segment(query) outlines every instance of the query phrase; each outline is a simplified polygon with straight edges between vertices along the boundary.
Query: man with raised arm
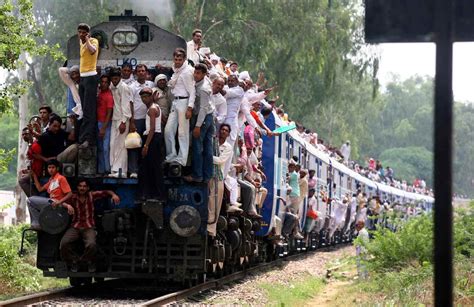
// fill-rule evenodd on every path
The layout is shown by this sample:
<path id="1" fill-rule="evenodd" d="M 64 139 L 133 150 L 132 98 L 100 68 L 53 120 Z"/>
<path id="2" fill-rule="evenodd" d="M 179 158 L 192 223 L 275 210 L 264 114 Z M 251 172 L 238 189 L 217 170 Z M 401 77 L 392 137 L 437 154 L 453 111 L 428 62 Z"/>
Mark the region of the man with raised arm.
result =
<path id="1" fill-rule="evenodd" d="M 80 74 L 81 78 L 79 86 L 79 94 L 82 106 L 83 114 L 83 119 L 79 133 L 79 142 L 83 148 L 96 144 L 96 110 L 97 88 L 97 73 L 96 69 L 99 50 L 99 44 L 98 40 L 90 36 L 90 26 L 84 23 L 79 24 L 77 29 L 80 42 Z"/>

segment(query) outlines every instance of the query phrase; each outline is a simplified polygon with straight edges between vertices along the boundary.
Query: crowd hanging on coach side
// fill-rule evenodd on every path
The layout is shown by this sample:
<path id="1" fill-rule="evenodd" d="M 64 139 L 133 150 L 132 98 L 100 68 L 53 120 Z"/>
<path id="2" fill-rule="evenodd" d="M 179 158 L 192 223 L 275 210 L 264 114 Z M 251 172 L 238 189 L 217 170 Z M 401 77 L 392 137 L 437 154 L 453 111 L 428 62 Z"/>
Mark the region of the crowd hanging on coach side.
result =
<path id="1" fill-rule="evenodd" d="M 111 197 L 116 205 L 137 201 L 168 201 L 171 194 L 165 188 L 166 172 L 175 171 L 174 175 L 187 184 L 206 187 L 208 196 L 207 233 L 212 239 L 217 235 L 218 216 L 225 214 L 242 215 L 260 224 L 256 235 L 267 236 L 277 244 L 291 238 L 298 240 L 312 240 L 311 234 L 327 243 L 334 241 L 335 235 L 352 237 L 355 221 L 366 221 L 372 230 L 378 222 L 392 227 L 386 217 L 389 212 L 398 212 L 407 217 L 431 209 L 433 202 L 432 193 L 423 182 L 413 186 L 396 180 L 391 169 L 371 159 L 366 170 L 350 160 L 350 141 L 346 142 L 340 150 L 324 143 L 317 134 L 292 121 L 277 102 L 278 98 L 268 98 L 273 89 L 269 87 L 262 72 L 255 83 L 248 71 L 239 71 L 239 63 L 218 56 L 203 44 L 201 29 L 194 30 L 192 40 L 186 43 L 170 36 L 172 52 L 159 57 L 159 61 L 128 62 L 112 66 L 117 51 L 126 54 L 140 48 L 139 43 L 151 39 L 141 32 L 123 29 L 112 33 L 110 41 L 105 44 L 106 30 L 92 31 L 87 24 L 79 24 L 78 33 L 68 44 L 68 66 L 59 68 L 59 76 L 67 86 L 67 115 L 64 119 L 48 106 L 39 107 L 39 113 L 22 132 L 22 137 L 29 145 L 27 156 L 29 166 L 18 181 L 29 198 L 28 205 L 33 228 L 40 229 L 39 214 L 47 205 L 64 206 L 73 217 L 73 222 L 61 241 L 61 256 L 74 263 L 80 258 L 71 251 L 70 244 L 79 229 L 94 229 L 94 203 L 95 199 Z M 138 183 L 134 199 L 127 199 L 120 191 L 104 190 L 91 193 L 89 180 L 75 180 L 77 192 L 72 192 L 68 180 L 75 177 L 104 178 L 110 182 Z M 86 244 L 85 259 L 90 260 L 95 252 L 95 234 L 83 234 Z M 70 46 L 77 47 L 78 59 L 71 55 Z M 88 270 L 96 271 L 92 260 Z M 65 176 L 59 174 L 60 162 Z"/>

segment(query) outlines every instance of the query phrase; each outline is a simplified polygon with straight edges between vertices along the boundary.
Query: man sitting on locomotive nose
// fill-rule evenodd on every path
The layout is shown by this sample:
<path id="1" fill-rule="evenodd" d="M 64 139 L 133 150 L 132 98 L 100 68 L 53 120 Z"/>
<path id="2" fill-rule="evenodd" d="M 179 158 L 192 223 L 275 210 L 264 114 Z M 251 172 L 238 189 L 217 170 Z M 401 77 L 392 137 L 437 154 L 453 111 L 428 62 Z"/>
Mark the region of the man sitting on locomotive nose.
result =
<path id="1" fill-rule="evenodd" d="M 185 62 L 186 58 L 186 53 L 184 49 L 180 48 L 176 48 L 173 55 L 174 57 L 173 74 L 168 84 L 174 97 L 174 99 L 165 129 L 166 157 L 166 162 L 176 162 L 184 166 L 187 164 L 190 137 L 189 132 L 189 120 L 191 117 L 195 99 L 195 84 L 193 75 L 194 69 Z M 176 132 L 178 132 L 179 152 L 176 151 L 175 140 Z"/>
<path id="2" fill-rule="evenodd" d="M 90 26 L 81 22 L 77 28 L 80 46 L 80 72 L 81 80 L 79 86 L 79 93 L 83 114 L 83 119 L 79 133 L 79 142 L 83 148 L 96 144 L 96 110 L 97 88 L 97 64 L 99 44 L 97 39 L 90 37 Z"/>
<path id="3" fill-rule="evenodd" d="M 47 191 L 50 197 L 32 196 L 28 198 L 27 205 L 30 213 L 31 223 L 31 228 L 38 230 L 40 230 L 39 219 L 40 213 L 42 209 L 51 204 L 53 207 L 60 206 L 65 207 L 70 215 L 74 215 L 74 210 L 70 205 L 66 203 L 72 196 L 71 190 L 66 178 L 59 173 L 60 162 L 54 159 L 47 162 L 47 167 L 49 175 L 51 176 L 48 182 L 42 186 L 39 181 L 38 177 L 35 172 L 31 173 L 36 188 L 39 193 Z"/>
<path id="4" fill-rule="evenodd" d="M 38 157 L 41 153 L 41 147 L 38 142 L 34 139 L 32 134 L 26 126 L 22 131 L 22 138 L 28 145 L 27 157 L 28 161 L 27 162 L 28 168 L 21 171 L 22 175 L 18 182 L 27 197 L 34 196 L 39 194 L 35 187 L 31 185 L 31 179 L 29 171 L 30 170 L 35 173 L 39 177 L 41 177 L 43 172 L 43 161 Z"/>
<path id="5" fill-rule="evenodd" d="M 42 149 L 42 153 L 38 157 L 45 162 L 52 159 L 56 159 L 62 163 L 73 163 L 77 160 L 78 144 L 69 144 L 74 141 L 74 130 L 67 132 L 61 128 L 62 123 L 62 119 L 55 115 L 50 118 L 47 130 L 38 138 L 38 142 Z"/>
<path id="6" fill-rule="evenodd" d="M 72 223 L 65 233 L 60 243 L 60 253 L 63 260 L 70 264 L 71 271 L 78 272 L 78 262 L 85 261 L 88 265 L 88 270 L 90 273 L 95 272 L 96 236 L 94 214 L 94 201 L 107 197 L 111 197 L 114 204 L 116 205 L 120 203 L 120 198 L 114 192 L 109 190 L 101 191 L 90 191 L 90 185 L 86 179 L 79 179 L 77 186 L 77 193 L 71 194 L 70 204 L 68 210 L 72 209 L 74 213 Z M 80 238 L 83 240 L 85 247 L 83 254 L 81 256 L 76 253 L 73 248 L 73 243 Z"/>

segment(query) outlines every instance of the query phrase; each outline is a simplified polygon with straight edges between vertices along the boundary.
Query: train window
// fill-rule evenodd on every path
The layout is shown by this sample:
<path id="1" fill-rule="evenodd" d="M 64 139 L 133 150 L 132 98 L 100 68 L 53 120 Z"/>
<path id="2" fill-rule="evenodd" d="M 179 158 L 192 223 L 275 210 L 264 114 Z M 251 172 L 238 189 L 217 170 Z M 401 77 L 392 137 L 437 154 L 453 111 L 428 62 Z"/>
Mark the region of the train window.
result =
<path id="1" fill-rule="evenodd" d="M 147 25 L 142 25 L 140 28 L 140 41 L 142 42 L 146 42 L 150 41 L 150 35 L 149 26 Z"/>

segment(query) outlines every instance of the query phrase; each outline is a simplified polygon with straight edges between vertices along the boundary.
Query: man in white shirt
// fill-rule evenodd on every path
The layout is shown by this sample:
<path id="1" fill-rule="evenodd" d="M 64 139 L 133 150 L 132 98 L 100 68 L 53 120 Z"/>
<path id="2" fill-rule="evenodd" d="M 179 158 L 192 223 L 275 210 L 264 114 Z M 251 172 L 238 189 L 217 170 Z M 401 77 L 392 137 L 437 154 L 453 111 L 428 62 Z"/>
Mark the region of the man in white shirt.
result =
<path id="1" fill-rule="evenodd" d="M 130 83 L 129 87 L 131 88 L 133 99 L 131 106 L 132 116 L 130 120 L 130 125 L 129 132 L 136 132 L 141 136 L 145 130 L 145 121 L 147 109 L 146 105 L 142 101 L 140 94 L 141 90 L 147 87 L 151 89 L 154 85 L 152 81 L 146 80 L 147 74 L 147 66 L 143 64 L 138 64 L 136 67 L 136 80 Z M 135 149 L 128 149 L 128 170 L 130 174 L 130 178 L 138 178 L 139 163 L 141 152 L 141 148 L 137 148 Z"/>
<path id="2" fill-rule="evenodd" d="M 110 158 L 111 172 L 110 177 L 126 177 L 128 165 L 127 160 L 127 150 L 125 147 L 125 141 L 129 127 L 130 118 L 132 117 L 131 109 L 132 93 L 130 88 L 126 84 L 121 81 L 121 72 L 119 68 L 113 68 L 109 74 L 111 81 L 110 89 L 111 89 L 114 100 L 114 104 L 111 129 L 110 152 Z"/>
<path id="3" fill-rule="evenodd" d="M 166 162 L 176 162 L 184 166 L 187 164 L 190 138 L 189 127 L 189 120 L 192 115 L 192 111 L 194 107 L 195 95 L 194 69 L 185 62 L 186 58 L 186 54 L 183 48 L 177 48 L 174 52 L 174 64 L 172 68 L 174 73 L 168 84 L 174 97 L 171 109 L 167 123 L 165 127 Z M 177 153 L 175 145 L 175 139 L 176 131 L 178 131 L 179 153 Z"/>
<path id="4" fill-rule="evenodd" d="M 124 62 L 126 63 L 122 64 L 121 75 L 122 82 L 126 84 L 127 85 L 131 86 L 132 84 L 135 80 L 133 73 L 133 69 L 132 65 L 128 62 Z"/>
<path id="5" fill-rule="evenodd" d="M 208 225 L 207 229 L 210 236 L 216 236 L 216 227 L 222 204 L 224 189 L 224 182 L 223 169 L 226 162 L 232 158 L 233 152 L 232 146 L 226 141 L 227 137 L 229 136 L 231 127 L 227 124 L 222 124 L 219 131 L 219 156 L 213 156 L 213 163 L 216 167 L 216 173 L 210 182 L 210 189 L 208 206 Z"/>
<path id="6" fill-rule="evenodd" d="M 214 116 L 217 124 L 217 130 L 219 127 L 224 122 L 227 115 L 227 103 L 225 97 L 224 97 L 226 93 L 224 89 L 225 82 L 223 78 L 217 77 L 212 84 L 212 92 L 211 99 L 213 103 L 215 108 L 215 112 Z"/>
<path id="7" fill-rule="evenodd" d="M 187 42 L 187 58 L 192 61 L 194 65 L 198 64 L 200 62 L 201 56 L 199 53 L 199 48 L 201 47 L 202 41 L 202 31 L 199 29 L 195 29 L 192 33 L 192 40 Z"/>
<path id="8" fill-rule="evenodd" d="M 350 142 L 349 140 L 341 146 L 340 151 L 342 153 L 344 160 L 344 164 L 347 165 L 349 161 L 350 157 L 351 149 Z"/>

